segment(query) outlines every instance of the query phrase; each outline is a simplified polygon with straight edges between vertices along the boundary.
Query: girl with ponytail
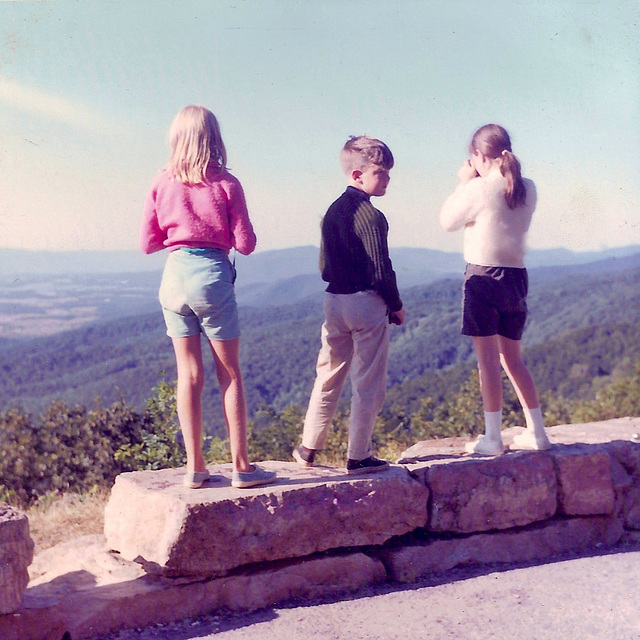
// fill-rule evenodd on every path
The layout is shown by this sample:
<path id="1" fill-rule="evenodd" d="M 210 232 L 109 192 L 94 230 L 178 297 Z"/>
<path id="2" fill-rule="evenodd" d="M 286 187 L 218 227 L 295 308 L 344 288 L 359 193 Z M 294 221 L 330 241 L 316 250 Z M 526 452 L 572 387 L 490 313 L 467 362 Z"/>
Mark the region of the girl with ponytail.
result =
<path id="1" fill-rule="evenodd" d="M 501 434 L 502 418 L 502 390 L 501 367 L 505 369 L 524 411 L 527 429 L 515 438 L 512 447 L 540 450 L 550 448 L 550 443 L 546 434 L 535 384 L 522 358 L 521 341 L 527 316 L 528 277 L 524 263 L 525 241 L 537 200 L 535 185 L 531 180 L 522 177 L 520 161 L 513 153 L 509 135 L 503 127 L 489 123 L 476 131 L 469 146 L 470 157 L 458 171 L 459 185 L 445 201 L 440 214 L 441 225 L 447 232 L 464 228 L 464 257 L 467 263 L 463 285 L 463 305 L 462 334 L 471 336 L 477 357 L 485 421 L 485 433 L 466 445 L 466 452 L 482 455 L 502 454 L 504 450 Z"/>

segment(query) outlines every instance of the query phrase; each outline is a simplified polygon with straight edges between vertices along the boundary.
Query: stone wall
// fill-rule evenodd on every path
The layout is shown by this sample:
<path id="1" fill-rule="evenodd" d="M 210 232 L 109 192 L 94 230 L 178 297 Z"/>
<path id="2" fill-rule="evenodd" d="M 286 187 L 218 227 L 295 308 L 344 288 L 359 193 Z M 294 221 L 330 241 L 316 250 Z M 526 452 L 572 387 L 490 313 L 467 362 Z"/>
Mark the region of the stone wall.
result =
<path id="1" fill-rule="evenodd" d="M 234 489 L 230 486 L 231 468 L 227 465 L 211 469 L 214 478 L 200 490 L 184 490 L 175 470 L 125 473 L 117 477 L 105 514 L 105 532 L 108 545 L 128 560 L 141 563 L 149 573 L 172 577 L 218 577 L 245 565 L 302 557 L 331 550 L 383 544 L 391 538 L 424 527 L 427 522 L 428 489 L 401 465 L 377 476 L 347 476 L 343 470 L 317 467 L 303 470 L 293 463 L 266 462 L 264 466 L 278 471 L 278 483 L 272 486 L 247 490 Z"/>
<path id="2" fill-rule="evenodd" d="M 211 467 L 212 481 L 196 491 L 182 488 L 182 470 L 147 471 L 120 475 L 115 484 L 105 514 L 105 537 L 85 542 L 80 558 L 72 561 L 73 549 L 68 547 L 66 568 L 42 561 L 17 614 L 0 617 L 0 636 L 5 640 L 53 637 L 67 630 L 73 639 L 89 638 L 124 628 L 161 623 L 220 610 L 251 610 L 295 598 L 305 599 L 339 594 L 384 581 L 411 582 L 464 565 L 540 561 L 564 554 L 640 539 L 640 417 L 586 425 L 567 425 L 548 429 L 554 448 L 545 452 L 511 452 L 491 459 L 464 455 L 461 438 L 419 443 L 403 454 L 402 463 L 379 475 L 353 477 L 333 468 L 302 469 L 294 463 L 268 462 L 263 465 L 279 472 L 277 485 L 240 491 L 230 487 L 230 467 Z M 506 444 L 520 430 L 504 431 Z M 36 623 L 50 635 L 36 635 Z"/>
<path id="3" fill-rule="evenodd" d="M 29 532 L 29 525 L 27 517 L 16 509 L 4 503 L 0 503 L 0 615 L 12 613 L 19 609 L 22 601 L 22 597 L 29 581 L 28 566 L 32 563 L 34 545 Z"/>
<path id="4" fill-rule="evenodd" d="M 185 491 L 175 479 L 176 470 L 122 474 L 115 483 L 106 512 L 105 531 L 108 545 L 128 560 L 140 563 L 148 573 L 171 577 L 220 577 L 246 565 L 306 557 L 319 552 L 365 548 L 372 556 L 382 560 L 394 580 L 401 575 L 415 579 L 442 566 L 445 570 L 464 563 L 539 558 L 584 546 L 617 543 L 626 531 L 640 530 L 640 445 L 628 435 L 626 440 L 597 443 L 556 443 L 551 450 L 542 452 L 516 451 L 490 458 L 461 455 L 446 456 L 431 443 L 425 456 L 420 454 L 420 444 L 405 453 L 403 463 L 380 475 L 353 477 L 331 468 L 302 469 L 291 463 L 266 463 L 280 475 L 278 485 L 245 492 L 229 487 L 230 467 L 217 467 L 217 475 L 207 487 L 197 491 Z M 507 555 L 501 540 L 528 539 L 524 558 L 514 549 Z M 414 569 L 399 569 L 401 558 L 408 558 Z M 424 556 L 425 572 L 417 572 L 418 556 Z M 494 543 L 500 552 L 487 550 Z M 440 448 L 450 443 L 434 441 Z"/>

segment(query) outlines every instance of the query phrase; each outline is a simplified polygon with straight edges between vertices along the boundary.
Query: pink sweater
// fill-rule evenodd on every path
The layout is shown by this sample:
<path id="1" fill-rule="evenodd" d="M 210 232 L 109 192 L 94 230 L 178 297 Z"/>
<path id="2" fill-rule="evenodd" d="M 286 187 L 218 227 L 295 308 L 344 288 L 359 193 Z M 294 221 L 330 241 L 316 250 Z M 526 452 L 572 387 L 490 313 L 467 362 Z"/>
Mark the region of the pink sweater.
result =
<path id="1" fill-rule="evenodd" d="M 162 170 L 153 182 L 145 202 L 139 241 L 141 250 L 148 254 L 167 248 L 173 251 L 182 247 L 222 249 L 228 253 L 233 248 L 245 255 L 250 254 L 256 247 L 256 237 L 248 213 L 244 193 L 240 182 L 227 171 L 212 176 L 210 183 L 197 185 L 185 184 L 171 178 L 167 170 Z"/>

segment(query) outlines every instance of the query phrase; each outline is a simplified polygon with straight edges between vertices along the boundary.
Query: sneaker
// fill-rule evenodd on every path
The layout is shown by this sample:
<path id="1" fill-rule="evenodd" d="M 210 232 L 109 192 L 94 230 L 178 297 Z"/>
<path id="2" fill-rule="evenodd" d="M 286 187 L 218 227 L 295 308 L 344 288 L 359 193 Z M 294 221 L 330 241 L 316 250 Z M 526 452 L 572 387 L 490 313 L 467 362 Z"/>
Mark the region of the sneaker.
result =
<path id="1" fill-rule="evenodd" d="M 379 459 L 372 456 L 361 460 L 355 460 L 349 459 L 347 463 L 347 475 L 356 475 L 382 471 L 389 469 L 389 465 L 388 461 Z"/>
<path id="2" fill-rule="evenodd" d="M 465 448 L 466 453 L 489 456 L 496 455 L 504 454 L 504 446 L 501 440 L 499 441 L 490 440 L 480 434 L 476 440 L 466 443 Z"/>
<path id="3" fill-rule="evenodd" d="M 548 450 L 552 445 L 544 431 L 541 436 L 536 437 L 533 433 L 526 429 L 524 432 L 518 435 L 514 436 L 512 445 L 509 448 L 515 449 L 538 450 Z"/>
<path id="4" fill-rule="evenodd" d="M 196 489 L 202 486 L 202 484 L 210 478 L 210 473 L 206 468 L 204 472 L 187 472 L 183 479 L 183 483 L 185 487 L 192 489 Z"/>
<path id="5" fill-rule="evenodd" d="M 273 471 L 267 471 L 255 464 L 253 464 L 254 470 L 251 472 L 244 472 L 234 471 L 232 477 L 231 486 L 235 488 L 247 488 L 269 484 L 274 482 L 276 478 L 276 473 Z"/>
<path id="6" fill-rule="evenodd" d="M 292 455 L 298 464 L 306 468 L 313 467 L 316 451 L 316 450 L 306 448 L 302 445 L 300 445 L 293 450 Z"/>

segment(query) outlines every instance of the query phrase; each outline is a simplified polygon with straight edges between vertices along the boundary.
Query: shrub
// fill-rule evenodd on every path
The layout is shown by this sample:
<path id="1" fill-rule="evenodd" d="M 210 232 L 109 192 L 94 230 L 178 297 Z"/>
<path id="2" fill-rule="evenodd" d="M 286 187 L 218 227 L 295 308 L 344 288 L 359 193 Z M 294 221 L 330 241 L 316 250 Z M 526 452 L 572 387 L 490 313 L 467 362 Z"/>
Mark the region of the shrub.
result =
<path id="1" fill-rule="evenodd" d="M 97 486 L 109 486 L 117 474 L 129 468 L 115 458 L 115 452 L 125 442 L 139 440 L 144 418 L 120 400 L 107 409 L 97 404 L 92 411 L 81 405 L 70 407 L 61 401 L 53 402 L 36 421 L 19 409 L 13 408 L 0 415 L 0 493 L 4 498 L 21 506 L 27 506 L 48 493 L 86 492 Z"/>
<path id="2" fill-rule="evenodd" d="M 640 359 L 636 364 L 634 371 L 629 375 L 620 378 L 611 382 L 597 391 L 594 400 L 583 403 L 576 407 L 572 414 L 572 422 L 576 423 L 597 421 L 629 416 L 640 416 Z"/>
<path id="3" fill-rule="evenodd" d="M 97 399 L 93 410 L 80 405 L 71 407 L 60 401 L 55 402 L 36 420 L 16 407 L 0 414 L 0 499 L 25 508 L 43 498 L 49 499 L 69 492 L 85 494 L 97 488 L 109 488 L 117 474 L 127 471 L 181 466 L 186 462 L 176 419 L 175 387 L 161 379 L 142 413 L 130 407 L 121 399 L 105 409 Z M 394 458 L 403 449 L 419 440 L 475 434 L 483 430 L 482 409 L 478 377 L 474 370 L 458 390 L 440 402 L 424 397 L 416 411 L 407 415 L 400 410 L 377 417 L 373 435 L 373 448 L 379 455 Z M 585 422 L 640 415 L 640 360 L 632 370 L 630 365 L 611 376 L 609 383 L 598 387 L 593 401 L 580 402 L 558 398 L 548 392 L 542 397 L 547 426 L 564 422 Z M 280 411 L 268 406 L 261 407 L 250 422 L 249 455 L 252 460 L 291 460 L 291 451 L 301 440 L 304 410 L 298 406 L 292 405 Z M 317 459 L 320 464 L 343 465 L 347 456 L 349 411 L 345 404 L 336 414 L 324 448 Z M 205 440 L 205 457 L 209 463 L 229 462 L 230 458 L 228 441 L 216 437 Z M 521 408 L 508 382 L 505 388 L 504 426 L 522 424 Z"/>
<path id="4" fill-rule="evenodd" d="M 121 399 L 105 409 L 98 399 L 94 408 L 90 410 L 81 405 L 71 407 L 60 401 L 53 402 L 37 420 L 17 407 L 0 414 L 0 499 L 26 508 L 47 494 L 86 493 L 98 488 L 109 488 L 119 473 L 142 469 L 154 469 L 184 465 L 184 453 L 177 436 L 178 428 L 175 422 L 175 394 L 173 385 L 160 381 L 144 412 L 138 412 Z"/>
<path id="5" fill-rule="evenodd" d="M 175 385 L 166 382 L 162 379 L 154 389 L 154 395 L 148 399 L 146 410 L 142 416 L 139 434 L 138 438 L 121 443 L 114 455 L 116 461 L 128 469 L 158 469 L 170 467 L 178 467 L 185 464 L 186 459 L 179 435 L 179 428 L 176 421 Z"/>

